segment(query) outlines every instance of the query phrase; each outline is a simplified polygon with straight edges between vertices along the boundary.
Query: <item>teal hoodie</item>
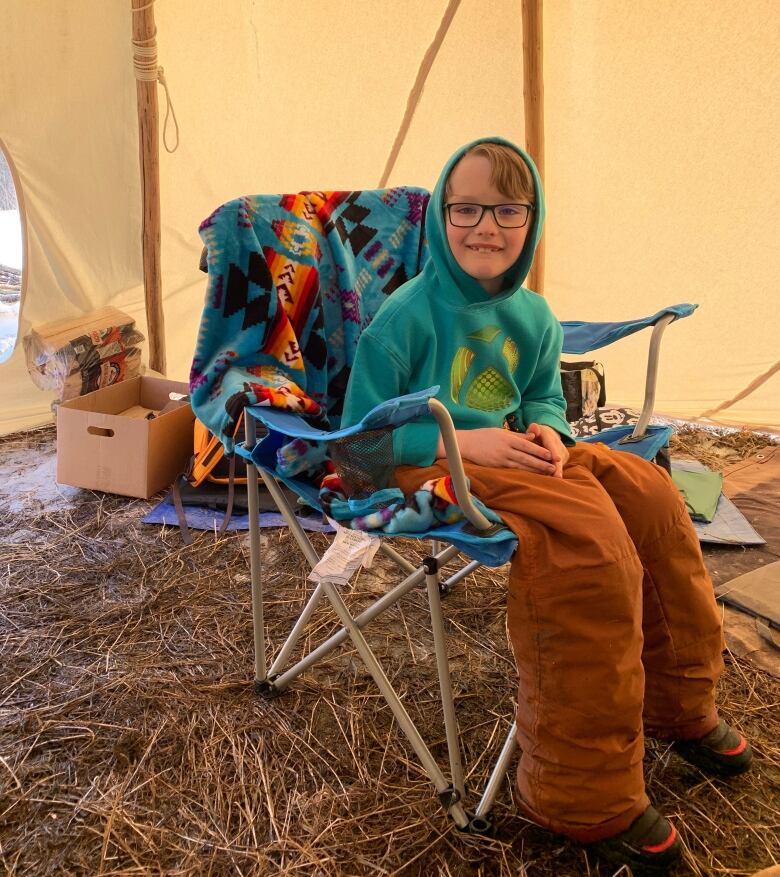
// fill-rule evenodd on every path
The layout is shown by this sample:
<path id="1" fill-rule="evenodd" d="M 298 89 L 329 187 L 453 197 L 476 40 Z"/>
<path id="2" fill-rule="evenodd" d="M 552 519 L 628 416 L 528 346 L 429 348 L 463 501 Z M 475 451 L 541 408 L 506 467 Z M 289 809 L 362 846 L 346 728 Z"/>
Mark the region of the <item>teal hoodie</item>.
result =
<path id="1" fill-rule="evenodd" d="M 438 399 L 448 408 L 457 429 L 500 427 L 512 416 L 521 431 L 534 422 L 554 427 L 568 444 L 572 444 L 561 387 L 559 367 L 563 331 L 544 298 L 522 287 L 543 229 L 544 201 L 539 174 L 530 157 L 515 145 L 499 137 L 487 137 L 468 144 L 453 154 L 441 173 L 426 211 L 426 231 L 430 256 L 421 273 L 391 294 L 360 337 L 347 391 L 342 425 L 352 425 L 382 401 L 439 384 Z M 523 251 L 504 277 L 504 291 L 492 296 L 458 265 L 447 242 L 444 212 L 446 179 L 465 151 L 482 142 L 499 142 L 517 151 L 531 170 L 535 192 L 535 208 Z M 396 463 L 428 466 L 434 461 L 440 431 L 431 416 L 397 428 L 393 437 Z"/>

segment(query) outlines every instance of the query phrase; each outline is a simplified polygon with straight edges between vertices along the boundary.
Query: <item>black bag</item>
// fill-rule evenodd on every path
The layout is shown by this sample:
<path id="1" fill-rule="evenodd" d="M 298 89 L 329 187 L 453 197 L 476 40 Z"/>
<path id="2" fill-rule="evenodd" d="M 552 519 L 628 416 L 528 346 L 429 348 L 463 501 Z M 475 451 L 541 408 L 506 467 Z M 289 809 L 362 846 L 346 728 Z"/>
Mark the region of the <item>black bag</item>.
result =
<path id="1" fill-rule="evenodd" d="M 584 361 L 580 362 L 560 362 L 561 381 L 563 394 L 567 404 L 566 418 L 569 423 L 594 414 L 598 408 L 604 406 L 606 402 L 606 393 L 604 369 L 601 363 L 593 361 Z"/>

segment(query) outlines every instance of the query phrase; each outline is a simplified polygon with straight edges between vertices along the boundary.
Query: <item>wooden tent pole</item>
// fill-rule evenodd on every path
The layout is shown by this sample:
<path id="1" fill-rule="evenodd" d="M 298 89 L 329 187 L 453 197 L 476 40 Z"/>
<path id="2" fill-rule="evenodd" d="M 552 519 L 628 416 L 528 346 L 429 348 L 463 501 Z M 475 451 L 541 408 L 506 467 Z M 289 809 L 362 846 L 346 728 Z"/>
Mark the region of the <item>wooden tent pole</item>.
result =
<path id="1" fill-rule="evenodd" d="M 142 236 L 143 267 L 149 348 L 149 363 L 151 369 L 166 375 L 165 330 L 162 304 L 160 259 L 161 241 L 159 170 L 159 130 L 157 81 L 137 78 L 136 83 L 139 135 L 139 154 L 141 174 L 143 214 Z M 153 3 L 148 0 L 132 0 L 132 28 L 134 45 L 149 47 L 155 45 L 156 32 Z"/>
<path id="2" fill-rule="evenodd" d="M 524 110 L 526 141 L 526 149 L 536 163 L 543 183 L 545 178 L 544 165 L 544 104 L 543 71 L 543 0 L 522 0 L 524 99 Z M 545 239 L 542 235 L 529 276 L 528 288 L 544 295 Z"/>

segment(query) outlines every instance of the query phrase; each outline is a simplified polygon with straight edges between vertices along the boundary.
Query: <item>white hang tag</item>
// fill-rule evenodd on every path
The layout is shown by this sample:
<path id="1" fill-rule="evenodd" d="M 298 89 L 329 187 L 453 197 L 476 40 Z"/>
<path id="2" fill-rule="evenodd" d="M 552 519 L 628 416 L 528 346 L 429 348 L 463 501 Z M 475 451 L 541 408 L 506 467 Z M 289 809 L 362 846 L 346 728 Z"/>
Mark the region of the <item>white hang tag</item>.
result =
<path id="1" fill-rule="evenodd" d="M 360 566 L 370 567 L 381 542 L 380 538 L 362 531 L 345 528 L 328 519 L 336 531 L 333 542 L 307 577 L 316 583 L 326 579 L 345 585 Z"/>

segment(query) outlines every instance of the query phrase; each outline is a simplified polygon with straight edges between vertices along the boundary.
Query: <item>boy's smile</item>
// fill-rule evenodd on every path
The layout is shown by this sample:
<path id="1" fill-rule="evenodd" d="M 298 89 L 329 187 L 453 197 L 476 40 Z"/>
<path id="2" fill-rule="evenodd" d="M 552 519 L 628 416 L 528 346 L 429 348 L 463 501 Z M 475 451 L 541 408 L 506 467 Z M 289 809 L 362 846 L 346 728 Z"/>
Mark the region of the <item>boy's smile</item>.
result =
<path id="1" fill-rule="evenodd" d="M 488 293 L 495 294 L 500 291 L 505 272 L 515 263 L 523 249 L 531 222 L 530 218 L 522 228 L 505 228 L 498 225 L 492 211 L 485 210 L 479 223 L 472 227 L 453 226 L 446 214 L 445 219 L 447 239 L 452 253 L 459 266 L 468 274 L 477 280 Z M 466 155 L 455 167 L 449 176 L 447 202 L 488 205 L 519 203 L 517 199 L 499 191 L 491 182 L 492 170 L 490 159 L 481 155 Z"/>

